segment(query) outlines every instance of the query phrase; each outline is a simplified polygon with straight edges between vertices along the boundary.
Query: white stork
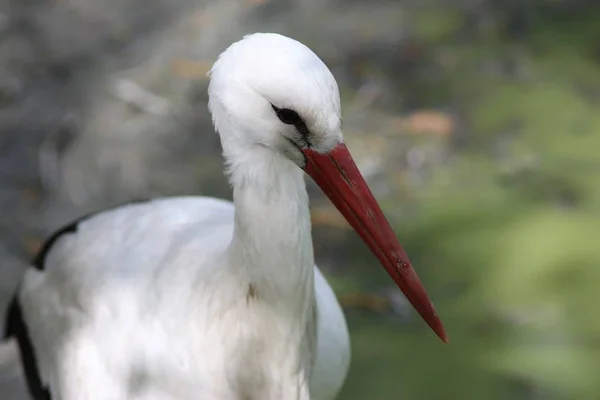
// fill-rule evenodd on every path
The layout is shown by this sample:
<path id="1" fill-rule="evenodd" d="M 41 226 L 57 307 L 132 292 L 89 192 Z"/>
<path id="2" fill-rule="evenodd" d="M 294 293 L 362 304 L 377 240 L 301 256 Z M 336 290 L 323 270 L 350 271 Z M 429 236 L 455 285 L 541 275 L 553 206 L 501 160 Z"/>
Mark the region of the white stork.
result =
<path id="1" fill-rule="evenodd" d="M 347 324 L 333 291 L 314 264 L 308 199 L 304 179 L 304 171 L 316 182 L 362 238 L 420 314 L 439 337 L 446 341 L 445 331 L 419 279 L 343 142 L 338 85 L 326 65 L 306 46 L 283 35 L 258 33 L 244 37 L 221 54 L 210 72 L 209 108 L 221 141 L 234 203 L 207 197 L 178 197 L 122 206 L 87 217 L 58 231 L 47 241 L 24 277 L 8 312 L 6 333 L 18 341 L 31 395 L 37 400 L 330 400 L 336 397 L 346 376 L 350 356 Z"/>

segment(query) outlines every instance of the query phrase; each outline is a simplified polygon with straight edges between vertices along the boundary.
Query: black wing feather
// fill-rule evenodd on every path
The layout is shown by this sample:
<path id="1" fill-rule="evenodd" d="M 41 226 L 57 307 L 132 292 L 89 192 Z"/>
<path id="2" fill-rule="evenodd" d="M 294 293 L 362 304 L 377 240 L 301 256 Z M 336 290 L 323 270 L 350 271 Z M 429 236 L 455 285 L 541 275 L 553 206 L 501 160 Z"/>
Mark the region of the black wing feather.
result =
<path id="1" fill-rule="evenodd" d="M 37 364 L 33 347 L 25 321 L 24 321 L 20 304 L 15 294 L 9 306 L 6 318 L 5 329 L 5 338 L 13 337 L 16 338 L 20 352 L 23 367 L 29 392 L 34 400 L 51 400 L 51 396 L 49 390 L 43 385 Z"/>
<path id="2" fill-rule="evenodd" d="M 45 270 L 45 259 L 52 247 L 60 237 L 66 234 L 71 233 L 76 233 L 78 228 L 79 223 L 86 219 L 92 215 L 86 215 L 64 226 L 60 229 L 52 234 L 44 243 L 34 258 L 31 263 L 33 267 L 39 270 Z"/>

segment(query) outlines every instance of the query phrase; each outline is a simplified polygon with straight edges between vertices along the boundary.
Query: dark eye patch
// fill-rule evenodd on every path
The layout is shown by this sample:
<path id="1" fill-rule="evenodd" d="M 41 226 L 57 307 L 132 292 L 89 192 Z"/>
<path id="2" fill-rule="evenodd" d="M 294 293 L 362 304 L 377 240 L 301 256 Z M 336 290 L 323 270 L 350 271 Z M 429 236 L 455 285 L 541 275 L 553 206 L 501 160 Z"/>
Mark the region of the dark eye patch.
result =
<path id="1" fill-rule="evenodd" d="M 279 108 L 273 105 L 272 107 L 278 117 L 284 124 L 293 125 L 301 135 L 302 135 L 306 145 L 310 148 L 310 142 L 308 141 L 308 137 L 310 133 L 305 123 L 299 115 L 293 110 L 285 108 Z"/>
<path id="2" fill-rule="evenodd" d="M 283 108 L 279 108 L 272 106 L 276 113 L 276 114 L 281 121 L 286 124 L 295 125 L 299 124 L 303 122 L 299 115 L 294 111 L 290 109 Z"/>

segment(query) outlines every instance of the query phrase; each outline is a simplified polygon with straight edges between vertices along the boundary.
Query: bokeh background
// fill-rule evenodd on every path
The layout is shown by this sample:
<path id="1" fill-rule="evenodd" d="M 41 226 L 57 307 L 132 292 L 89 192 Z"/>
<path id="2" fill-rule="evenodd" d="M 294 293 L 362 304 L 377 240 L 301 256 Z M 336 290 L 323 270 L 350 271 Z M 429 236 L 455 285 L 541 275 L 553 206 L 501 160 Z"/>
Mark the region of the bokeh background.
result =
<path id="1" fill-rule="evenodd" d="M 133 200 L 162 195 L 195 194 L 232 198 L 221 169 L 220 146 L 207 111 L 206 72 L 219 52 L 246 33 L 265 31 L 284 33 L 307 44 L 331 67 L 341 87 L 346 140 L 360 167 L 405 246 L 446 324 L 452 343 L 444 346 L 421 322 L 363 244 L 311 183 L 316 258 L 344 304 L 352 336 L 353 364 L 340 400 L 452 399 L 600 400 L 600 143 L 600 2 L 591 0 L 369 0 L 0 0 L 0 312 L 4 309 L 27 262 L 48 233 L 82 214 Z M 0 400 L 26 400 L 16 349 L 11 342 L 0 343 Z"/>

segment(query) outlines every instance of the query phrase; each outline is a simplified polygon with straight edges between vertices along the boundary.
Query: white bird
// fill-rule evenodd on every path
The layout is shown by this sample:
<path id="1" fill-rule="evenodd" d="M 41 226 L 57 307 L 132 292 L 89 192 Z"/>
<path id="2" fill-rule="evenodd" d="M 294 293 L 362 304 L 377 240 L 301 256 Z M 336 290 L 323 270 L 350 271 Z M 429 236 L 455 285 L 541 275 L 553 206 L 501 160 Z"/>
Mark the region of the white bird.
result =
<path id="1" fill-rule="evenodd" d="M 326 65 L 306 46 L 283 35 L 256 33 L 233 44 L 220 55 L 210 72 L 209 108 L 222 143 L 227 175 L 233 188 L 234 203 L 206 197 L 177 197 L 127 205 L 86 217 L 52 235 L 25 274 L 7 315 L 7 333 L 18 341 L 31 395 L 36 399 L 65 400 L 334 400 L 345 379 L 350 359 L 348 331 L 343 313 L 334 293 L 314 263 L 309 208 L 303 172 L 311 176 L 358 233 L 432 329 L 446 342 L 445 331 L 420 281 L 343 142 L 339 93 L 336 81 Z"/>

